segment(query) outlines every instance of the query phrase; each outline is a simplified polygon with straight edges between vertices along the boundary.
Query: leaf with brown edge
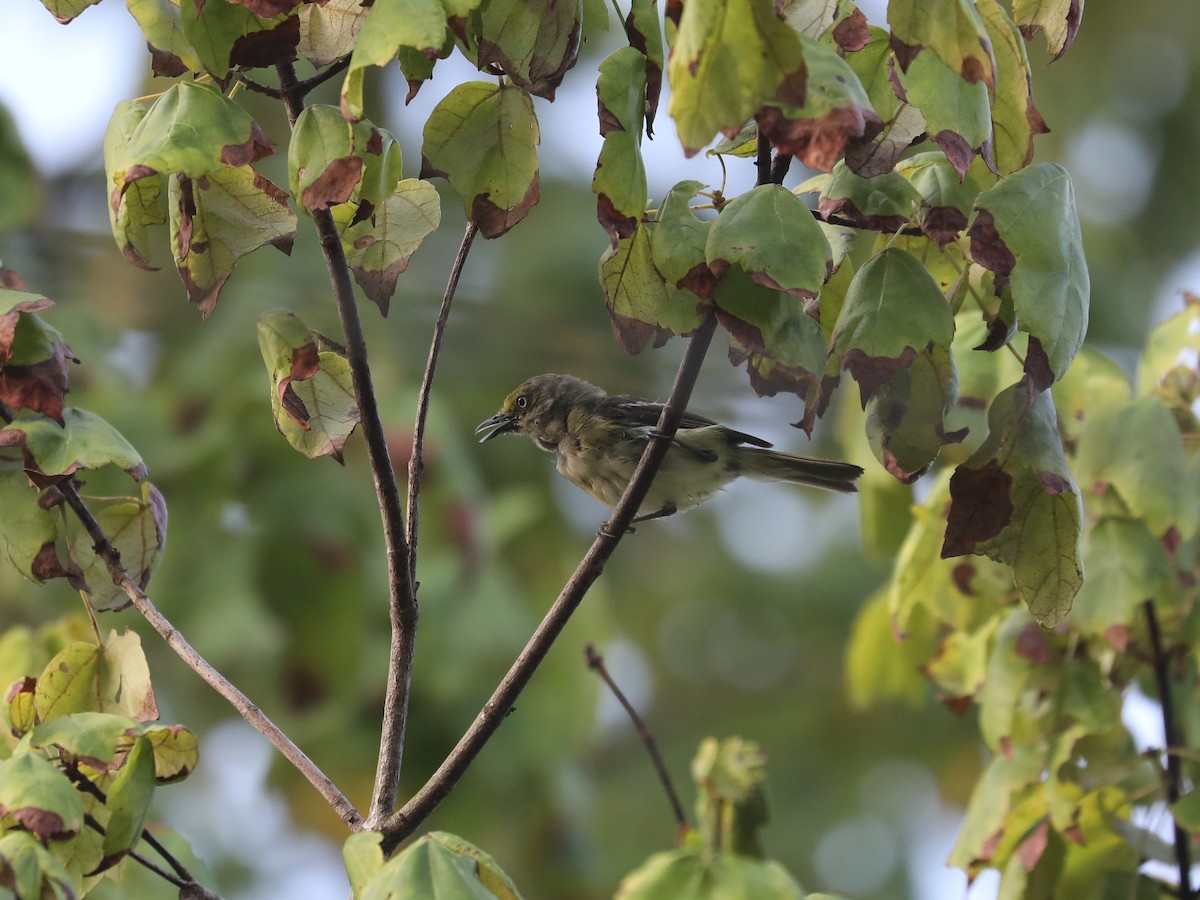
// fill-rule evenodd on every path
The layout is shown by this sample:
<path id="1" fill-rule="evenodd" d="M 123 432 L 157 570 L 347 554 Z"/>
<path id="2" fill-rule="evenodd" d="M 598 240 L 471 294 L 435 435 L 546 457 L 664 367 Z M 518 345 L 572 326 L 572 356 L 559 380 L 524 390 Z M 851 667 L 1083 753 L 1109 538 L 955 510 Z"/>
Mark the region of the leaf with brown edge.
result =
<path id="1" fill-rule="evenodd" d="M 891 31 L 891 41 L 897 60 L 903 69 L 907 69 L 919 53 L 927 48 L 968 83 L 983 82 L 990 88 L 995 87 L 995 66 L 986 30 L 972 0 L 893 0 L 888 5 L 887 18 Z"/>
<path id="2" fill-rule="evenodd" d="M 195 49 L 203 65 L 219 84 L 226 84 L 230 68 L 256 68 L 291 62 L 296 59 L 300 35 L 299 19 L 295 14 L 284 14 L 265 21 L 241 4 L 229 2 L 216 3 L 205 0 L 180 0 L 181 25 L 188 41 Z"/>
<path id="3" fill-rule="evenodd" d="M 390 196 L 376 208 L 369 219 L 347 227 L 341 234 L 347 258 L 357 282 L 371 300 L 378 305 L 382 314 L 386 317 L 398 277 L 407 267 L 412 256 L 427 237 L 437 229 L 441 220 L 440 197 L 431 183 L 417 179 L 404 179 L 398 183 Z"/>
<path id="4" fill-rule="evenodd" d="M 167 507 L 161 492 L 149 482 L 142 482 L 140 496 L 93 502 L 93 512 L 110 541 L 120 554 L 122 564 L 134 582 L 144 591 L 161 559 L 166 537 Z M 115 611 L 127 608 L 132 602 L 120 587 L 115 584 L 104 560 L 96 554 L 92 540 L 84 530 L 74 533 L 67 548 L 71 564 L 83 584 L 79 589 L 85 591 L 92 606 L 96 610 Z"/>
<path id="5" fill-rule="evenodd" d="M 1082 506 L 1079 491 L 1064 456 L 1054 406 L 1048 391 L 1033 392 L 1026 378 L 997 395 L 988 414 L 989 434 L 981 446 L 955 473 L 951 480 L 951 500 L 942 557 L 980 554 L 1011 566 L 1014 580 L 1033 616 L 1045 627 L 1052 627 L 1066 615 L 1083 581 L 1080 545 Z"/>
<path id="6" fill-rule="evenodd" d="M 998 76 L 997 87 L 991 99 L 991 110 L 993 141 L 992 151 L 996 170 L 1003 174 L 1015 172 L 1031 163 L 1034 152 L 1034 136 L 1050 132 L 1033 102 L 1031 72 L 1024 41 L 1003 7 L 995 0 L 980 0 L 977 7 L 987 27 L 994 50 Z"/>
<path id="7" fill-rule="evenodd" d="M 363 83 L 367 67 L 382 67 L 391 64 L 400 52 L 406 50 L 425 59 L 430 65 L 425 77 L 432 75 L 432 61 L 438 57 L 447 37 L 447 11 L 438 0 L 376 0 L 365 13 L 365 19 L 359 21 L 357 38 L 347 49 L 353 51 L 341 93 L 341 106 L 348 121 L 355 122 L 364 116 Z"/>
<path id="8" fill-rule="evenodd" d="M 931 151 L 912 155 L 896 165 L 896 173 L 905 178 L 916 190 L 920 197 L 920 225 L 922 232 L 937 244 L 940 250 L 955 240 L 967 227 L 975 199 L 983 187 L 974 179 L 975 168 L 962 177 L 942 152 Z"/>
<path id="9" fill-rule="evenodd" d="M 107 465 L 116 465 L 138 482 L 146 477 L 147 469 L 139 454 L 115 428 L 95 414 L 73 407 L 63 409 L 63 425 L 43 415 L 23 413 L 15 417 L 12 422 L 0 429 L 0 447 L 18 447 L 21 451 L 26 474 L 35 485 L 44 488 L 68 478 L 81 469 L 95 469 Z"/>
<path id="10" fill-rule="evenodd" d="M 475 38 L 477 68 L 506 75 L 513 83 L 534 95 L 553 101 L 556 90 L 567 72 L 576 62 L 582 34 L 581 3 L 558 0 L 491 0 L 481 6 L 473 22 L 477 27 Z"/>
<path id="11" fill-rule="evenodd" d="M 829 172 L 851 142 L 869 141 L 882 129 L 882 120 L 872 107 L 869 99 L 853 68 L 832 49 L 808 37 L 800 36 L 807 76 L 804 102 L 767 103 L 754 115 L 761 132 L 768 137 L 780 152 L 793 155 L 808 167 Z"/>
<path id="12" fill-rule="evenodd" d="M 711 299 L 717 280 L 706 261 L 705 248 L 711 222 L 699 219 L 690 207 L 691 199 L 705 187 L 700 181 L 688 180 L 675 184 L 660 203 L 651 231 L 651 246 L 654 266 L 668 283 L 691 292 L 700 298 Z"/>
<path id="13" fill-rule="evenodd" d="M 5 820 L 6 832 L 17 825 L 44 843 L 65 838 L 80 831 L 84 823 L 84 808 L 81 794 L 76 791 L 66 775 L 40 753 L 24 752 L 0 762 L 0 819 Z"/>
<path id="14" fill-rule="evenodd" d="M 50 511 L 39 505 L 39 491 L 30 485 L 28 477 L 15 462 L 0 458 L 0 509 L 4 510 L 0 518 L 0 552 L 23 577 L 38 583 L 69 574 L 58 558 L 55 545 L 58 532 L 58 518 Z"/>
<path id="15" fill-rule="evenodd" d="M 696 311 L 696 298 L 667 284 L 654 266 L 651 255 L 651 238 L 645 226 L 636 229 L 632 237 L 621 239 L 615 248 L 608 249 L 601 257 L 599 271 L 606 306 L 618 344 L 628 353 L 637 354 L 647 347 L 661 347 L 673 333 L 686 333 L 699 325 L 701 320 Z"/>
<path id="16" fill-rule="evenodd" d="M 844 161 L 839 160 L 821 191 L 818 209 L 823 217 L 840 216 L 869 230 L 885 233 L 892 233 L 905 226 L 916 217 L 921 206 L 921 195 L 908 181 L 893 171 L 869 178 L 864 178 L 854 173 Z"/>
<path id="17" fill-rule="evenodd" d="M 113 187 L 108 208 L 110 225 L 115 241 L 127 260 L 142 269 L 157 270 L 150 262 L 149 234 L 152 227 L 167 222 L 166 216 L 159 203 L 162 186 L 162 177 L 144 177 L 127 184 L 123 191 Z M 145 117 L 150 107 L 147 103 L 125 100 L 117 104 L 106 130 L 103 147 L 106 177 L 109 184 L 115 184 L 116 173 L 115 166 L 127 147 L 137 127 Z"/>
<path id="18" fill-rule="evenodd" d="M 187 291 L 189 301 L 195 304 L 206 319 L 215 308 L 220 292 L 240 258 L 266 245 L 273 246 L 286 254 L 290 254 L 296 228 L 296 219 L 288 204 L 285 192 L 248 166 L 217 170 L 196 180 L 180 175 L 169 180 L 168 202 L 170 211 L 171 240 L 176 266 Z"/>
<path id="19" fill-rule="evenodd" d="M 978 264 L 994 272 L 997 295 L 1007 285 L 1011 290 L 1019 329 L 1031 335 L 1025 367 L 1036 390 L 1044 390 L 1061 377 L 1081 346 L 1087 326 L 1090 285 L 1072 186 L 1066 170 L 1054 163 L 1041 163 L 1017 172 L 980 194 L 974 203 L 975 213 L 969 228 L 971 256 Z"/>
<path id="20" fill-rule="evenodd" d="M 537 146 L 541 137 L 530 94 L 513 85 L 474 81 L 456 86 L 437 106 L 425 124 L 420 178 L 444 176 L 461 196 L 468 219 L 476 223 L 484 237 L 496 238 L 520 222 L 540 198 Z"/>
<path id="21" fill-rule="evenodd" d="M 1072 44 L 1080 26 L 1084 0 L 1013 0 L 1013 18 L 1026 40 L 1031 40 L 1036 33 L 1045 30 L 1047 49 L 1053 61 L 1061 57 Z"/>
<path id="22" fill-rule="evenodd" d="M 645 134 L 653 138 L 653 127 L 658 107 L 665 63 L 662 32 L 656 0 L 632 0 L 629 13 L 623 24 L 629 46 L 639 51 L 644 57 L 646 91 L 645 106 Z"/>
<path id="23" fill-rule="evenodd" d="M 272 383 L 271 401 L 276 426 L 294 448 L 310 458 L 327 455 L 342 463 L 342 449 L 359 420 L 359 413 L 348 365 L 344 356 L 332 351 L 318 351 L 314 335 L 297 316 L 283 309 L 261 314 L 257 325 L 260 350 Z"/>
<path id="24" fill-rule="evenodd" d="M 181 15 L 178 6 L 170 0 L 127 0 L 127 9 L 138 23 L 151 55 L 151 67 L 154 74 L 165 77 L 175 77 L 189 71 L 199 75 L 205 70 L 198 55 L 184 34 Z"/>
<path id="25" fill-rule="evenodd" d="M 603 140 L 592 183 L 592 190 L 596 194 L 598 218 L 614 245 L 618 239 L 632 236 L 647 206 L 647 184 L 645 168 L 641 153 L 642 124 L 646 113 L 646 60 L 641 52 L 631 47 L 624 47 L 617 50 L 601 63 L 597 89 L 600 130 Z"/>

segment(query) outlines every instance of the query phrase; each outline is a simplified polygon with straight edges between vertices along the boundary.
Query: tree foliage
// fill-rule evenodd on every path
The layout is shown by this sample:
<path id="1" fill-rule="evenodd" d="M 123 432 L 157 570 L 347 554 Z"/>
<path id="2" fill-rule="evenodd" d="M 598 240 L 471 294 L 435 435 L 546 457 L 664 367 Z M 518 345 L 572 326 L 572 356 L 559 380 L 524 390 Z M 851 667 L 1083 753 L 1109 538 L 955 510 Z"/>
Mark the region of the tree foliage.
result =
<path id="1" fill-rule="evenodd" d="M 1155 328 L 1133 381 L 1085 343 L 1091 286 L 1069 172 L 1034 155 L 1045 124 L 1035 104 L 1026 40 L 1043 30 L 1054 59 L 1068 50 L 1080 25 L 1081 3 L 890 0 L 885 30 L 846 0 L 630 1 L 621 44 L 589 74 L 577 66 L 582 46 L 611 24 L 599 0 L 242 0 L 130 2 L 165 90 L 117 105 L 103 143 L 108 217 L 119 254 L 144 270 L 169 251 L 187 300 L 210 318 L 241 260 L 268 245 L 290 254 L 299 226 L 316 232 L 343 334 L 332 339 L 271 302 L 256 312 L 273 425 L 300 454 L 342 461 L 353 432 L 362 431 L 384 523 L 392 629 L 381 749 L 370 809 L 362 814 L 292 742 L 181 640 L 145 595 L 167 539 L 166 503 L 136 448 L 101 416 L 65 402 L 74 352 L 43 316 L 54 305 L 6 268 L 0 295 L 0 545 L 17 572 L 36 583 L 61 578 L 85 596 L 93 630 L 6 631 L 0 670 L 10 687 L 0 708 L 0 881 L 20 897 L 77 896 L 130 867 L 156 787 L 185 778 L 196 766 L 196 737 L 183 726 L 161 724 L 141 643 L 132 632 L 103 634 L 93 615 L 131 605 L 277 746 L 352 831 L 343 855 L 355 897 L 431 894 L 516 897 L 517 887 L 485 850 L 442 830 L 412 837 L 492 735 L 620 539 L 665 448 L 647 451 L 644 470 L 493 697 L 426 787 L 398 799 L 417 620 L 417 524 L 425 419 L 446 316 L 475 234 L 494 240 L 523 224 L 542 196 L 540 108 L 568 78 L 594 78 L 601 145 L 591 188 L 606 243 L 597 276 L 617 343 L 629 353 L 692 338 L 660 425 L 671 434 L 714 333 L 758 396 L 795 395 L 805 433 L 832 409 L 860 408 L 856 456 L 875 458 L 862 489 L 864 536 L 881 556 L 898 547 L 888 582 L 864 605 L 847 654 L 850 697 L 859 705 L 922 695 L 925 682 L 957 712 L 974 703 L 989 755 L 950 861 L 969 875 L 997 868 L 1005 897 L 1173 896 L 1180 888 L 1138 873 L 1141 860 L 1167 855 L 1186 881 L 1196 814 L 1181 693 L 1195 677 L 1198 502 L 1198 301 Z M 654 853 L 614 888 L 619 896 L 807 896 L 791 874 L 763 852 L 765 760 L 757 744 L 734 738 L 704 742 L 691 771 L 699 794 L 696 829 L 682 822 L 679 847 Z M 350 278 L 385 317 L 409 262 L 442 223 L 438 178 L 459 196 L 467 222 L 424 374 L 403 509 Z M 371 118 L 373 69 L 399 65 L 411 100 L 451 53 L 462 54 L 480 73 L 448 91 L 423 125 L 419 178 L 403 178 L 400 142 Z M 671 90 L 667 112 L 686 155 L 711 154 L 757 175 L 745 192 L 684 177 L 659 198 L 649 198 L 642 142 L 654 134 L 664 74 Z M 1121 717 L 1121 693 L 1136 684 L 1163 703 L 1164 759 L 1139 753 Z M 81 481 L 117 469 L 134 479 L 133 496 L 85 498 Z M 274 133 L 242 103 L 250 91 L 277 101 L 291 128 Z M 1174 816 L 1174 846 L 1156 839 L 1137 812 L 1164 801 Z M 307 102 L 321 83 L 342 76 L 337 105 Z M 64 23 L 94 4 L 42 1 Z M 179 860 L 163 852 L 178 887 L 200 889 Z M 784 184 L 795 163 L 813 172 L 793 188 Z M 280 184 L 263 174 L 285 147 Z"/>

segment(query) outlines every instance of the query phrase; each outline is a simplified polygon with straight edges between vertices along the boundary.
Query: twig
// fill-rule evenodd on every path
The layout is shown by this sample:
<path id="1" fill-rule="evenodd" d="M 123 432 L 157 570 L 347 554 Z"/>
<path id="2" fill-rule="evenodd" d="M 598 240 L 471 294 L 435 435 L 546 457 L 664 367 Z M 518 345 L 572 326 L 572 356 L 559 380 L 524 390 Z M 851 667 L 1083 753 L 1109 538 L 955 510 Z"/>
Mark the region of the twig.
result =
<path id="1" fill-rule="evenodd" d="M 1183 776 L 1181 757 L 1172 749 L 1184 746 L 1183 735 L 1174 710 L 1168 659 L 1163 647 L 1161 632 L 1153 600 L 1146 600 L 1143 604 L 1153 657 L 1152 661 L 1162 712 L 1166 750 L 1166 791 L 1169 804 L 1174 807 L 1182 793 Z M 1195 896 L 1191 885 L 1190 836 L 1173 815 L 1175 853 L 1179 871 L 1180 885 L 1179 900 L 1192 900 Z"/>
<path id="2" fill-rule="evenodd" d="M 349 54 L 336 60 L 324 69 L 307 79 L 295 82 L 295 87 L 291 89 L 294 95 L 300 98 L 306 97 L 311 91 L 347 68 L 351 58 Z M 242 71 L 238 70 L 234 75 L 240 83 L 250 90 L 278 100 L 285 100 L 285 88 L 273 88 L 253 80 Z"/>
<path id="3" fill-rule="evenodd" d="M 389 663 L 382 720 L 380 749 L 367 824 L 374 828 L 394 808 L 405 739 L 418 607 L 410 565 L 405 519 L 398 484 L 389 452 L 368 358 L 367 346 L 340 237 L 329 209 L 313 209 L 312 217 L 330 278 L 343 331 L 360 420 L 381 515 L 387 558 L 391 635 Z M 277 66 L 286 111 L 292 127 L 305 107 L 293 66 L 286 64 Z"/>
<path id="4" fill-rule="evenodd" d="M 147 869 L 181 890 L 197 884 L 193 880 L 180 878 L 162 868 L 155 863 L 131 849 L 126 852 L 128 856 Z M 84 822 L 87 826 L 102 836 L 106 835 L 106 829 L 96 818 L 89 813 L 84 813 Z M 88 874 L 93 875 L 98 873 L 93 872 Z"/>
<path id="5" fill-rule="evenodd" d="M 759 130 L 757 137 L 757 151 L 756 155 L 757 185 L 768 184 L 772 182 L 771 174 L 772 166 L 770 139 Z"/>
<path id="6" fill-rule="evenodd" d="M 435 324 L 428 357 L 419 393 L 413 436 L 412 449 L 408 465 L 407 510 L 408 562 L 412 580 L 416 582 L 416 559 L 417 555 L 420 489 L 424 468 L 423 447 L 432 385 L 451 306 L 465 262 L 478 227 L 470 220 L 467 225 L 450 273 L 437 320 Z"/>
<path id="7" fill-rule="evenodd" d="M 716 325 L 711 313 L 693 335 L 678 369 L 673 388 L 660 416 L 655 437 L 649 442 L 620 501 L 520 654 L 462 737 L 427 783 L 401 808 L 382 822 L 383 850 L 388 853 L 414 832 L 452 789 L 513 708 L 514 703 L 618 545 L 645 498 L 655 474 L 667 452 L 684 413 Z"/>
<path id="8" fill-rule="evenodd" d="M 138 611 L 178 656 L 236 709 L 248 723 L 266 737 L 280 752 L 320 793 L 343 821 L 354 830 L 361 829 L 363 822 L 362 816 L 336 786 L 307 756 L 302 750 L 238 689 L 195 650 L 132 579 L 121 563 L 120 555 L 70 481 L 63 481 L 58 487 L 66 503 L 75 513 L 93 541 L 96 554 L 103 560 L 113 581 L 127 596 Z"/>
<path id="9" fill-rule="evenodd" d="M 882 233 L 879 229 L 836 215 L 824 215 L 814 208 L 811 213 L 817 220 L 832 225 L 868 231 L 875 233 Z M 900 236 L 923 236 L 924 233 L 919 226 L 905 226 L 895 233 Z"/>
<path id="10" fill-rule="evenodd" d="M 585 646 L 585 656 L 588 667 L 598 674 L 629 717 L 639 737 L 644 744 L 666 793 L 674 815 L 678 831 L 681 835 L 691 827 L 688 819 L 673 785 L 669 772 L 652 735 L 642 719 L 615 682 L 607 670 L 602 656 L 596 653 L 592 644 Z"/>

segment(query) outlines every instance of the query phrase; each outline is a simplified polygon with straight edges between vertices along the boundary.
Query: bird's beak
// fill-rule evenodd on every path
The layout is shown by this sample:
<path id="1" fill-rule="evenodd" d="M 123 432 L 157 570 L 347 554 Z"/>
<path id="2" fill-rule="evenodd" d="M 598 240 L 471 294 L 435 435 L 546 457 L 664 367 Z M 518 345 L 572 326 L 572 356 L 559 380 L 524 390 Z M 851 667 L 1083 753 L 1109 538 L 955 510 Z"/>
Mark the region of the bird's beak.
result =
<path id="1" fill-rule="evenodd" d="M 517 428 L 517 420 L 514 414 L 500 412 L 480 423 L 475 430 L 475 434 L 486 432 L 480 439 L 480 443 L 485 442 L 499 435 L 514 432 Z"/>

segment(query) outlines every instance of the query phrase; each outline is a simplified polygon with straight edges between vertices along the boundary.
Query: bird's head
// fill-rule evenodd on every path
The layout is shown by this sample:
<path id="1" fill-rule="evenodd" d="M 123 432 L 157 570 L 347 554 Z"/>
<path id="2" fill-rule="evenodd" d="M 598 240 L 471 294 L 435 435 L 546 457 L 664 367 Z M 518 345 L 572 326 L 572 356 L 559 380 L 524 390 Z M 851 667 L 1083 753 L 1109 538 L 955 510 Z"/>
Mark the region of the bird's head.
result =
<path id="1" fill-rule="evenodd" d="M 606 395 L 601 389 L 581 379 L 568 375 L 546 374 L 530 378 L 508 394 L 497 413 L 479 424 L 474 433 L 482 435 L 479 442 L 485 442 L 501 434 L 518 433 L 528 435 L 544 449 L 554 450 L 566 428 L 568 415 L 575 407 L 592 403 Z"/>

